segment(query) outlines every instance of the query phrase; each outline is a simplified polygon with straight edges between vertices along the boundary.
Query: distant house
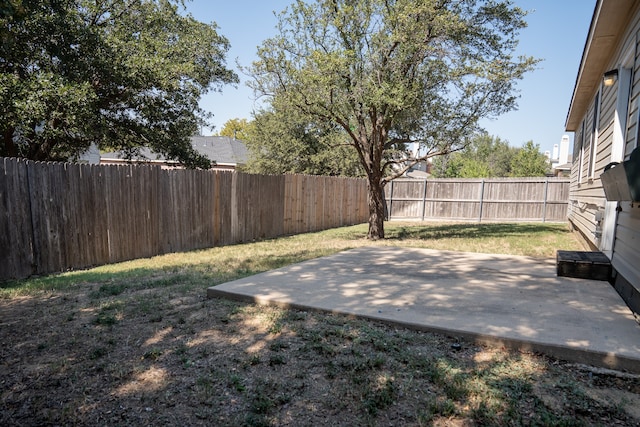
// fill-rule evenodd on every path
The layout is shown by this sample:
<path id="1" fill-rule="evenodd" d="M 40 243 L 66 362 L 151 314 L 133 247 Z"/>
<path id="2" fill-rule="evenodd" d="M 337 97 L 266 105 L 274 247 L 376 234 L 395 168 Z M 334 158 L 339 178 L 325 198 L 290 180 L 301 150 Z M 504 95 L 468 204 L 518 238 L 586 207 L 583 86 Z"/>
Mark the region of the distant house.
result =
<path id="1" fill-rule="evenodd" d="M 601 176 L 609 164 L 629 160 L 631 153 L 637 148 L 640 134 L 640 38 L 640 0 L 597 0 L 580 65 L 566 122 L 566 130 L 574 132 L 573 165 L 571 169 L 569 220 L 590 248 L 603 251 L 610 258 L 614 271 L 614 285 L 634 311 L 640 312 L 640 201 L 620 200 L 606 200 Z"/>
<path id="2" fill-rule="evenodd" d="M 248 151 L 246 145 L 241 141 L 230 137 L 212 136 L 192 136 L 191 141 L 194 149 L 214 162 L 213 169 L 222 170 L 235 170 L 246 164 L 248 157 Z M 181 167 L 178 161 L 172 160 L 168 160 L 162 155 L 154 152 L 147 148 L 143 148 L 138 156 L 128 159 L 121 152 L 103 153 L 100 157 L 100 164 L 118 164 L 141 163 L 155 164 L 165 168 L 177 168 Z"/>
<path id="3" fill-rule="evenodd" d="M 92 143 L 88 148 L 75 159 L 73 159 L 76 163 L 83 164 L 100 164 L 100 152 L 96 144 Z"/>
<path id="4" fill-rule="evenodd" d="M 560 145 L 554 144 L 553 153 L 550 157 L 551 171 L 551 175 L 557 177 L 569 177 L 571 173 L 572 161 L 572 155 L 569 153 L 570 139 L 568 135 L 563 135 Z"/>
<path id="5" fill-rule="evenodd" d="M 418 179 L 426 179 L 431 177 L 432 163 L 432 158 L 428 158 L 426 161 L 422 161 L 412 165 L 409 169 L 404 172 L 403 177 Z M 397 153 L 398 158 L 396 159 L 402 161 L 402 162 L 392 166 L 395 172 L 401 171 L 408 165 L 413 163 L 412 159 L 418 158 L 423 155 L 420 151 L 420 147 L 418 143 L 411 143 L 407 150 L 403 152 Z"/>

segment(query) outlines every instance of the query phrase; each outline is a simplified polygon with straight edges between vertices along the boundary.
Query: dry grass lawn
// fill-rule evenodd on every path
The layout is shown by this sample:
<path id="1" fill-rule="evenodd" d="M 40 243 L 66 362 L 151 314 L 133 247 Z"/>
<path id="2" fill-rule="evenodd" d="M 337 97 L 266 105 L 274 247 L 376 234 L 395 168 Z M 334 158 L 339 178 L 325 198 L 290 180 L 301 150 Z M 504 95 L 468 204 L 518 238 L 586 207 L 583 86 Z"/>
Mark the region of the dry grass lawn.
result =
<path id="1" fill-rule="evenodd" d="M 158 257 L 3 284 L 0 293 L 0 426 L 82 425 L 219 425 L 223 426 L 410 425 L 462 426 L 485 425 L 640 425 L 640 380 L 637 376 L 574 365 L 540 355 L 479 346 L 463 341 L 460 350 L 452 347 L 457 338 L 409 330 L 341 316 L 261 306 L 205 297 L 208 286 L 357 246 L 370 245 L 397 245 L 549 257 L 558 249 L 581 249 L 571 233 L 562 224 L 388 224 L 388 239 L 373 243 L 364 239 L 366 227 L 358 226 L 267 241 Z"/>

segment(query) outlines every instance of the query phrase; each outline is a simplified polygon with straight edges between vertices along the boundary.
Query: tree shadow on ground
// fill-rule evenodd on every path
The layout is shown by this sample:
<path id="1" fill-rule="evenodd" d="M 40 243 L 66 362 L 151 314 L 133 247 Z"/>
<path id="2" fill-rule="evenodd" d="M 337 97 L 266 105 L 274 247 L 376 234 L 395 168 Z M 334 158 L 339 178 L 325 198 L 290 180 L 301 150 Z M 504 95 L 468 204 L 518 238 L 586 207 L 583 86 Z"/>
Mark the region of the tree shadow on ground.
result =
<path id="1" fill-rule="evenodd" d="M 322 255 L 312 250 L 301 250 L 303 251 L 276 253 L 265 253 L 253 258 L 232 258 L 224 267 L 218 263 L 174 264 L 160 265 L 156 267 L 138 267 L 113 270 L 107 265 L 101 267 L 40 276 L 34 276 L 24 279 L 0 282 L 0 298 L 4 293 L 7 297 L 12 294 L 31 294 L 35 292 L 45 292 L 62 291 L 73 288 L 86 287 L 96 288 L 93 292 L 116 295 L 127 290 L 136 290 L 162 288 L 181 283 L 189 283 L 189 286 L 209 286 L 272 270 Z"/>
<path id="2" fill-rule="evenodd" d="M 410 239 L 429 240 L 433 240 L 453 238 L 486 238 L 531 235 L 542 234 L 551 232 L 556 233 L 570 233 L 565 224 L 543 224 L 521 223 L 474 223 L 464 224 L 456 223 L 458 224 L 432 225 L 391 226 L 387 228 L 386 237 L 387 240 L 405 240 Z"/>

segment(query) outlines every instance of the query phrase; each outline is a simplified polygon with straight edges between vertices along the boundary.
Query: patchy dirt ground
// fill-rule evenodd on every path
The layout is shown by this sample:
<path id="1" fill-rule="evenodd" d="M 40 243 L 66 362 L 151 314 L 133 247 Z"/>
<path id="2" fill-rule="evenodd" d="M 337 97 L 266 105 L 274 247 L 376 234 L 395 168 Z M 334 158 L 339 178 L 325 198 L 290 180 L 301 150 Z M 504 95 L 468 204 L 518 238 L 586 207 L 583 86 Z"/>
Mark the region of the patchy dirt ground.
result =
<path id="1" fill-rule="evenodd" d="M 217 425 L 225 426 L 410 425 L 462 426 L 489 425 L 640 425 L 640 380 L 636 376 L 568 364 L 539 355 L 484 348 L 462 341 L 460 351 L 453 348 L 457 338 L 401 329 L 340 316 L 287 310 L 205 298 L 205 289 L 195 289 L 173 282 L 142 288 L 108 284 L 79 286 L 74 289 L 39 296 L 0 299 L 0 426 L 85 425 Z"/>

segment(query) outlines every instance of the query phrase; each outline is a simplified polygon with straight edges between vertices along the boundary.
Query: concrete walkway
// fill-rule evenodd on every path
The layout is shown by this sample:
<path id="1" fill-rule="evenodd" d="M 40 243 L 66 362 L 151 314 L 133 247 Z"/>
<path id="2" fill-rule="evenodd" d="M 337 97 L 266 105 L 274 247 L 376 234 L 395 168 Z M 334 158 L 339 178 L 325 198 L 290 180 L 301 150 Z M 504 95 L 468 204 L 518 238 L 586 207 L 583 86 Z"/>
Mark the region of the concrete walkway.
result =
<path id="1" fill-rule="evenodd" d="M 607 282 L 557 277 L 555 260 L 524 257 L 390 247 L 369 247 L 356 249 L 290 266 L 209 288 L 208 297 L 223 297 L 296 308 L 342 313 L 445 334 L 491 345 L 500 345 L 532 351 L 539 351 L 565 360 L 640 373 L 640 327 L 621 298 Z"/>

